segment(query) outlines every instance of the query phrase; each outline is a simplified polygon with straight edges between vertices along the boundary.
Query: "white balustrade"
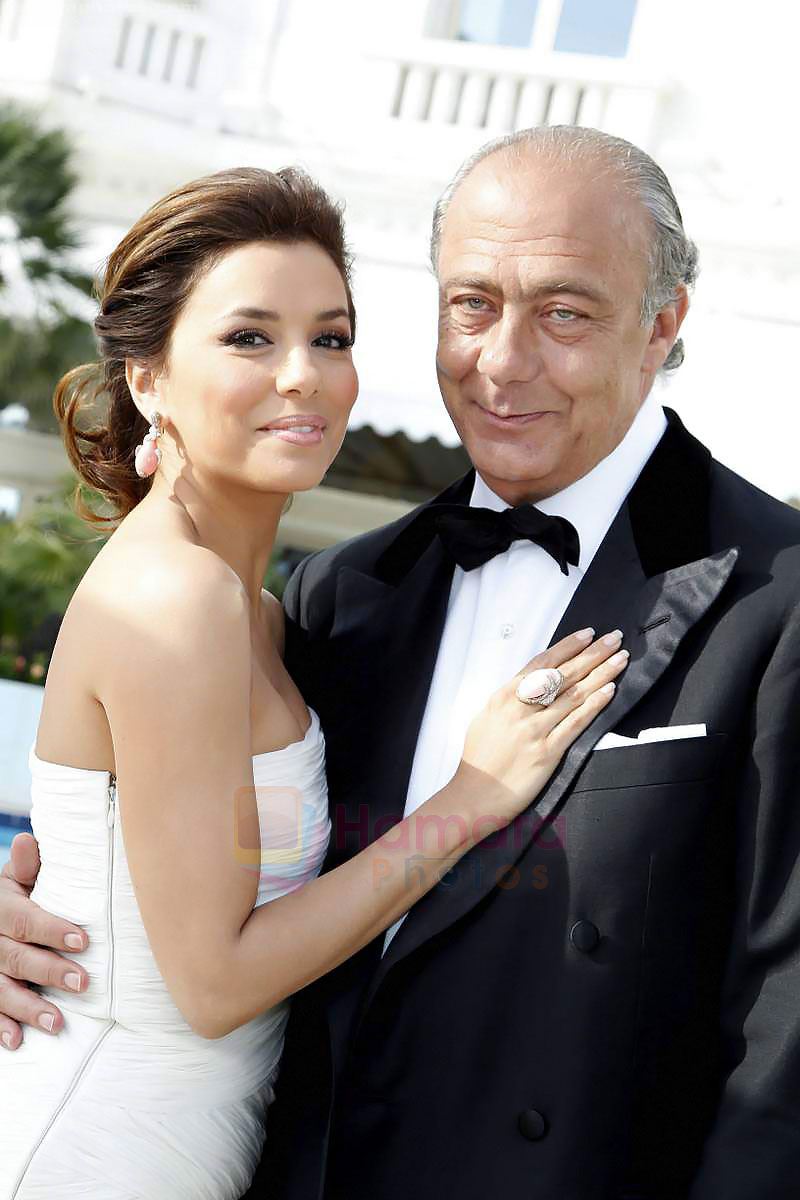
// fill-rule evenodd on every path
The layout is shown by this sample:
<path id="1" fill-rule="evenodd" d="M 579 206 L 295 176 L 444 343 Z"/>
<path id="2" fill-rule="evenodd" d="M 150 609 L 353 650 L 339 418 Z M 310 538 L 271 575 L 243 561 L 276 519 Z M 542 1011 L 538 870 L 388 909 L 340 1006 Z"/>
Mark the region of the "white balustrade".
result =
<path id="1" fill-rule="evenodd" d="M 485 126 L 488 100 L 490 77 L 482 72 L 472 72 L 465 75 L 459 110 L 456 119 L 458 125 L 471 127 Z"/>
<path id="2" fill-rule="evenodd" d="M 130 81 L 140 78 L 149 84 L 192 91 L 202 84 L 202 65 L 207 42 L 215 32 L 209 20 L 201 13 L 179 2 L 155 5 L 152 0 L 129 0 L 115 10 L 107 9 L 108 42 L 114 42 L 113 69 Z"/>
<path id="3" fill-rule="evenodd" d="M 590 84 L 584 88 L 580 109 L 579 118 L 582 125 L 602 128 L 605 119 L 606 99 L 607 92 L 601 86 Z"/>
<path id="4" fill-rule="evenodd" d="M 431 103 L 429 111 L 429 119 L 435 124 L 454 124 L 457 115 L 463 83 L 463 77 L 459 72 L 445 68 L 434 74 Z"/>
<path id="5" fill-rule="evenodd" d="M 487 129 L 501 133 L 506 132 L 514 127 L 517 109 L 519 101 L 520 81 L 512 76 L 494 76 L 491 81 L 491 94 L 486 119 L 486 125 Z"/>
<path id="6" fill-rule="evenodd" d="M 366 51 L 373 82 L 371 94 L 380 105 L 380 95 L 392 94 L 382 111 L 397 124 L 483 131 L 489 136 L 539 124 L 581 124 L 597 126 L 647 145 L 657 120 L 659 105 L 667 87 L 662 82 L 637 76 L 623 60 L 479 45 L 429 37 L 395 51 L 382 47 Z M 376 81 L 381 71 L 385 82 L 382 88 Z"/>
<path id="7" fill-rule="evenodd" d="M 573 80 L 558 80 L 553 85 L 553 91 L 547 115 L 547 124 L 553 125 L 560 124 L 573 124 L 577 123 L 579 103 L 579 84 Z"/>
<path id="8" fill-rule="evenodd" d="M 508 129 L 525 128 L 535 125 L 545 123 L 552 92 L 552 85 L 542 79 L 532 78 L 523 81 L 516 115 Z"/>
<path id="9" fill-rule="evenodd" d="M 183 0 L 88 0 L 69 9 L 72 19 L 43 72 L 43 57 L 38 48 L 40 23 L 34 20 L 52 0 L 23 0 L 13 0 L 17 8 L 8 9 L 0 2 L 0 72 L 5 78 L 23 83 L 37 79 L 91 94 L 95 98 L 169 116 L 173 119 L 221 124 L 223 117 L 219 83 L 226 71 L 228 28 L 217 14 Z M 18 9 L 30 17 L 21 23 L 10 20 Z M 218 60 L 207 70 L 212 56 Z"/>
<path id="10" fill-rule="evenodd" d="M 432 72 L 425 64 L 410 64 L 407 69 L 400 99 L 399 115 L 408 120 L 418 120 L 423 121 L 427 119 L 430 102 L 432 81 Z"/>

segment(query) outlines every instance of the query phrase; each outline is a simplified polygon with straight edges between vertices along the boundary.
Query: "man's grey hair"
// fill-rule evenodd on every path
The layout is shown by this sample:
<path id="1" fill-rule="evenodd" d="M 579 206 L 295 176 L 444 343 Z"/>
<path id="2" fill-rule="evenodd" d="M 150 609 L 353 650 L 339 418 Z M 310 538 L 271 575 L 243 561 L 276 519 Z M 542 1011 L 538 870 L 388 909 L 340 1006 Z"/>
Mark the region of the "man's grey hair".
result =
<path id="1" fill-rule="evenodd" d="M 585 162 L 604 165 L 643 205 L 651 218 L 652 234 L 649 250 L 649 274 L 641 305 L 641 323 L 646 326 L 653 321 L 657 313 L 677 299 L 681 286 L 692 288 L 698 272 L 697 246 L 686 236 L 681 212 L 667 176 L 648 154 L 630 142 L 593 128 L 565 125 L 533 127 L 497 138 L 484 145 L 464 162 L 437 202 L 434 212 L 431 241 L 431 263 L 436 273 L 444 221 L 451 202 L 460 185 L 482 160 L 500 151 L 536 152 L 565 163 Z M 676 369 L 684 359 L 684 341 L 678 338 L 663 365 L 662 370 Z"/>

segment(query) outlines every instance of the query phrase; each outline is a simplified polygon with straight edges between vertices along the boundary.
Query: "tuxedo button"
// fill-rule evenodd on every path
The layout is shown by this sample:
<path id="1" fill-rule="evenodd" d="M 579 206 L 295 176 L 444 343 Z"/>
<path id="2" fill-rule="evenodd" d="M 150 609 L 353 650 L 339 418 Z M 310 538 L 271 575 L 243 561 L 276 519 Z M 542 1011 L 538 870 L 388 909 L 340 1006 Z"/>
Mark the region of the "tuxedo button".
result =
<path id="1" fill-rule="evenodd" d="M 569 934 L 570 941 L 580 952 L 589 953 L 596 948 L 600 940 L 600 934 L 598 929 L 590 920 L 579 920 L 572 927 Z"/>
<path id="2" fill-rule="evenodd" d="M 516 631 L 513 623 L 507 623 L 501 626 L 501 637 L 503 640 L 507 640 L 513 637 Z"/>
<path id="3" fill-rule="evenodd" d="M 529 1109 L 520 1113 L 518 1119 L 518 1127 L 522 1135 L 529 1140 L 534 1141 L 540 1140 L 545 1134 L 547 1127 L 545 1119 L 541 1113 L 534 1109 Z"/>

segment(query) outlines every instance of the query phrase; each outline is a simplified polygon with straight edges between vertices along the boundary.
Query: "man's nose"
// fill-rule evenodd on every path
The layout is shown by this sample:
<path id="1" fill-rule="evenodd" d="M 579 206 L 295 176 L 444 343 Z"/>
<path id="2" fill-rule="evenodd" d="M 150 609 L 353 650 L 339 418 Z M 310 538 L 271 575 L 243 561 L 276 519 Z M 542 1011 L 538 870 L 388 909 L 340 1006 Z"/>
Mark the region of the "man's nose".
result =
<path id="1" fill-rule="evenodd" d="M 307 347 L 295 347 L 287 352 L 276 372 L 276 391 L 282 395 L 294 395 L 305 400 L 317 392 L 319 385 L 319 372 L 314 363 Z"/>
<path id="2" fill-rule="evenodd" d="M 500 387 L 516 382 L 529 382 L 535 378 L 540 368 L 540 359 L 535 334 L 528 323 L 511 315 L 502 315 L 485 333 L 477 364 L 478 371 Z"/>

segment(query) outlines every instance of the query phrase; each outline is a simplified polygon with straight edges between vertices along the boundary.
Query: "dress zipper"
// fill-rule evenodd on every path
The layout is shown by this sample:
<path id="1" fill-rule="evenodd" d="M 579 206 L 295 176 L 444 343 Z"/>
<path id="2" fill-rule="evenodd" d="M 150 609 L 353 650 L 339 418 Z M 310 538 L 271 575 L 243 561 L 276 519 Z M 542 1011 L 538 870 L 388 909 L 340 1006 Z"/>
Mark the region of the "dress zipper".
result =
<path id="1" fill-rule="evenodd" d="M 109 977 L 108 984 L 109 1006 L 109 1016 L 114 1021 L 115 989 L 115 952 L 113 922 L 113 896 L 117 801 L 117 793 L 116 776 L 109 772 L 107 824 L 110 830 L 109 848 L 107 925 L 109 941 Z"/>

